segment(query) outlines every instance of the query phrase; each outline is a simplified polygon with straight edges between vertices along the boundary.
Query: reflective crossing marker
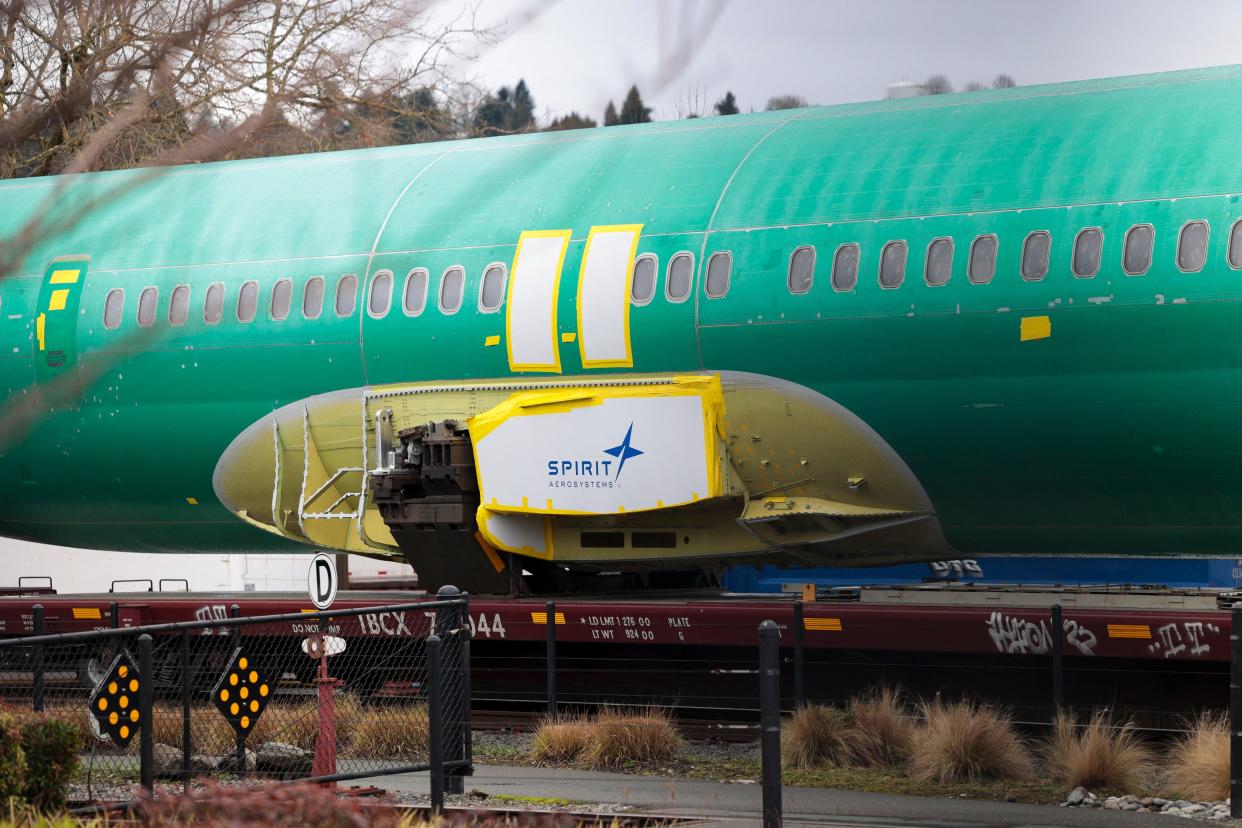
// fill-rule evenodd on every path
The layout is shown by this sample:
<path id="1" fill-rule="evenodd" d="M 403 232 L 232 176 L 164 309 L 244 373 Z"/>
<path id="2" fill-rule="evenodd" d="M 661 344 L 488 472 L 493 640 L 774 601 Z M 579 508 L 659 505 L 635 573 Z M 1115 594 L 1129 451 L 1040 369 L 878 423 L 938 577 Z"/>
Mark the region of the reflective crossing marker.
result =
<path id="1" fill-rule="evenodd" d="M 243 737 L 252 730 L 270 700 L 272 686 L 266 674 L 255 665 L 250 657 L 239 647 L 234 653 L 226 669 L 212 690 L 212 697 L 214 705 L 239 735 Z"/>
<path id="2" fill-rule="evenodd" d="M 336 596 L 338 584 L 338 578 L 334 558 L 324 553 L 317 553 L 311 561 L 308 574 L 308 594 L 315 607 L 320 610 L 325 610 L 330 607 Z"/>
<path id="3" fill-rule="evenodd" d="M 141 678 L 131 658 L 122 651 L 114 660 L 105 676 L 95 688 L 88 702 L 92 714 L 98 722 L 101 730 L 120 748 L 125 748 L 142 725 L 139 707 L 139 692 Z"/>

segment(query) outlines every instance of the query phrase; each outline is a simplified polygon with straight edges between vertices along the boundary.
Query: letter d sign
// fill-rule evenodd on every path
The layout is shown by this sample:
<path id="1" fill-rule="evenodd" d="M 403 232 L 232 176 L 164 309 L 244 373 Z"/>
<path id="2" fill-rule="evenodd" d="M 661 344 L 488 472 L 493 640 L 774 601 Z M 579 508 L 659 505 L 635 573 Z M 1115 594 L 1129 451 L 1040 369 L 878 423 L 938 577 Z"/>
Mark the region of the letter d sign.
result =
<path id="1" fill-rule="evenodd" d="M 311 561 L 308 576 L 308 592 L 310 599 L 317 609 L 324 610 L 329 609 L 336 596 L 338 583 L 334 557 L 323 553 L 317 553 Z"/>

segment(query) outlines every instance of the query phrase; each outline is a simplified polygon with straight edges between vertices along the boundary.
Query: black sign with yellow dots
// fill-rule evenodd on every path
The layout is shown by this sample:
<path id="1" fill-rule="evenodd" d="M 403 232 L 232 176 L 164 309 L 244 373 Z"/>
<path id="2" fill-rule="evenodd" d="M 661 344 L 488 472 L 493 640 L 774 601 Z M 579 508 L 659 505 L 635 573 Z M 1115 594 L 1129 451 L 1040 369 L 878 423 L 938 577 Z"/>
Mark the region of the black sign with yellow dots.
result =
<path id="1" fill-rule="evenodd" d="M 89 702 L 91 712 L 99 722 L 101 730 L 120 748 L 126 747 L 142 725 L 139 707 L 140 676 L 128 654 L 122 651 L 114 660 L 106 675 L 92 693 Z"/>
<path id="2" fill-rule="evenodd" d="M 267 705 L 271 694 L 271 684 L 266 676 L 239 647 L 234 653 L 226 669 L 213 689 L 212 696 L 214 704 L 239 735 L 244 736 L 251 732 Z"/>

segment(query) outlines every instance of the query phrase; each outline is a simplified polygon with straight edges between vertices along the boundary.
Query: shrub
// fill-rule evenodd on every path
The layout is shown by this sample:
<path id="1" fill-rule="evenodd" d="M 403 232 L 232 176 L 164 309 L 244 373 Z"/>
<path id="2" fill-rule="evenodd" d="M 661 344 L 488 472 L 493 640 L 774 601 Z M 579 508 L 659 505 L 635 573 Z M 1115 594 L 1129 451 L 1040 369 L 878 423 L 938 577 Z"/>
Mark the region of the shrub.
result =
<path id="1" fill-rule="evenodd" d="M 1071 715 L 1060 714 L 1056 717 L 1052 734 L 1045 748 L 1045 757 L 1052 777 L 1073 787 L 1082 786 L 1086 788 L 1132 791 L 1139 789 L 1150 775 L 1153 763 L 1152 751 L 1140 740 L 1132 720 L 1120 726 L 1113 726 L 1107 709 L 1094 711 L 1087 724 L 1080 729 Z"/>
<path id="2" fill-rule="evenodd" d="M 378 826 L 382 828 L 395 828 L 402 824 L 400 814 L 389 805 L 364 803 L 357 797 L 338 797 L 333 790 L 313 784 L 269 784 L 240 787 L 227 787 L 207 781 L 201 788 L 192 788 L 187 794 L 172 796 L 166 792 L 157 799 L 142 793 L 137 804 L 138 816 L 143 823 L 152 825 L 169 824 L 226 825 L 236 828 L 257 828 L 261 826 L 307 826 L 311 828 L 346 828 L 350 826 Z"/>
<path id="3" fill-rule="evenodd" d="M 591 721 L 581 715 L 556 719 L 545 719 L 538 726 L 533 735 L 531 757 L 535 762 L 570 762 L 579 760 L 591 744 L 593 738 Z"/>
<path id="4" fill-rule="evenodd" d="M 1230 773 L 1229 722 L 1224 714 L 1203 714 L 1190 725 L 1190 730 L 1174 747 L 1168 769 L 1170 783 L 1181 795 L 1198 800 L 1223 800 L 1229 795 Z"/>
<path id="5" fill-rule="evenodd" d="M 407 759 L 426 758 L 429 754 L 429 724 L 427 707 L 423 705 L 393 705 L 389 706 L 373 706 L 366 709 L 353 727 L 353 734 L 349 742 L 349 755 L 359 758 L 388 758 Z M 338 733 L 342 732 L 338 721 Z"/>
<path id="6" fill-rule="evenodd" d="M 938 700 L 920 707 L 926 722 L 916 735 L 911 756 L 910 773 L 916 779 L 941 783 L 987 779 L 1030 779 L 1033 775 L 1033 761 L 1029 750 L 1016 732 L 1008 715 L 991 706 L 965 702 L 946 704 Z"/>
<path id="7" fill-rule="evenodd" d="M 799 708 L 787 721 L 783 729 L 782 746 L 783 765 L 788 768 L 805 769 L 849 766 L 852 762 L 850 739 L 851 722 L 848 713 L 840 709 L 821 705 L 810 705 Z"/>
<path id="8" fill-rule="evenodd" d="M 27 764 L 24 750 L 22 746 L 20 722 L 16 716 L 6 713 L 0 712 L 0 806 L 7 806 L 10 800 L 22 797 L 25 787 L 27 775 Z"/>
<path id="9" fill-rule="evenodd" d="M 610 708 L 604 708 L 597 715 L 589 727 L 590 743 L 581 756 L 580 762 L 589 768 L 598 769 L 618 768 L 632 762 L 641 763 L 674 759 L 681 751 L 684 744 L 669 715 L 662 709 L 650 708 L 636 714 L 629 714 Z"/>
<path id="10" fill-rule="evenodd" d="M 41 811 L 56 811 L 64 809 L 68 784 L 78 764 L 79 734 L 76 723 L 44 714 L 29 714 L 22 718 L 20 732 L 22 749 L 24 753 L 27 767 L 23 796 L 28 803 Z"/>
<path id="11" fill-rule="evenodd" d="M 899 691 L 889 688 L 882 688 L 866 697 L 852 699 L 848 711 L 852 724 L 845 737 L 852 760 L 859 765 L 869 767 L 886 767 L 902 765 L 909 759 L 912 747 L 914 727 Z"/>

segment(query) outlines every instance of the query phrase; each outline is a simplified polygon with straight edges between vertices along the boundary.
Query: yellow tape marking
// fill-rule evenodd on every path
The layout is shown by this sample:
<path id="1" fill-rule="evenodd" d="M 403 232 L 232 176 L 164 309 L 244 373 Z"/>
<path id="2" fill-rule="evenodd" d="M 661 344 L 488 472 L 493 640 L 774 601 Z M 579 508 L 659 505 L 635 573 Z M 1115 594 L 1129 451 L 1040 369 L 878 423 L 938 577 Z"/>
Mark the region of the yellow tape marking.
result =
<path id="1" fill-rule="evenodd" d="M 503 560 L 493 546 L 487 542 L 481 532 L 476 531 L 475 538 L 478 543 L 496 572 L 498 574 L 504 571 L 505 565 Z"/>
<path id="2" fill-rule="evenodd" d="M 490 347 L 499 345 L 500 341 L 500 335 L 492 335 L 485 338 L 485 347 Z"/>
<path id="3" fill-rule="evenodd" d="M 564 343 L 571 343 L 575 342 L 577 338 L 577 334 L 574 332 L 567 332 L 561 334 L 561 341 Z"/>
<path id="4" fill-rule="evenodd" d="M 39 350 L 44 352 L 45 348 L 45 326 L 46 318 L 45 314 L 40 313 L 36 320 L 36 334 Z"/>
<path id="5" fill-rule="evenodd" d="M 187 504 L 192 505 L 199 505 L 197 499 L 193 497 L 185 497 Z"/>
<path id="6" fill-rule="evenodd" d="M 80 270 L 57 270 L 52 273 L 49 282 L 51 284 L 76 284 L 79 278 Z"/>
<path id="7" fill-rule="evenodd" d="M 1137 624 L 1133 625 L 1121 624 L 1107 624 L 1107 631 L 1110 638 L 1151 639 L 1151 630 L 1149 625 Z"/>
<path id="8" fill-rule="evenodd" d="M 548 616 L 547 612 L 539 612 L 531 611 L 532 623 L 546 625 Z M 566 625 L 566 620 L 563 612 L 555 612 L 555 625 Z"/>
<path id="9" fill-rule="evenodd" d="M 1021 319 L 1020 328 L 1020 341 L 1026 341 L 1049 338 L 1051 334 L 1051 327 L 1050 316 L 1025 317 Z"/>
<path id="10" fill-rule="evenodd" d="M 69 289 L 56 289 L 51 295 L 48 310 L 53 311 L 63 310 L 66 306 L 69 293 Z"/>
<path id="11" fill-rule="evenodd" d="M 807 631 L 843 631 L 842 622 L 840 618 L 816 618 L 808 617 L 804 619 L 804 626 Z"/>
<path id="12" fill-rule="evenodd" d="M 102 617 L 100 608 L 84 608 L 74 607 L 72 610 L 74 618 L 78 620 L 101 620 Z"/>

